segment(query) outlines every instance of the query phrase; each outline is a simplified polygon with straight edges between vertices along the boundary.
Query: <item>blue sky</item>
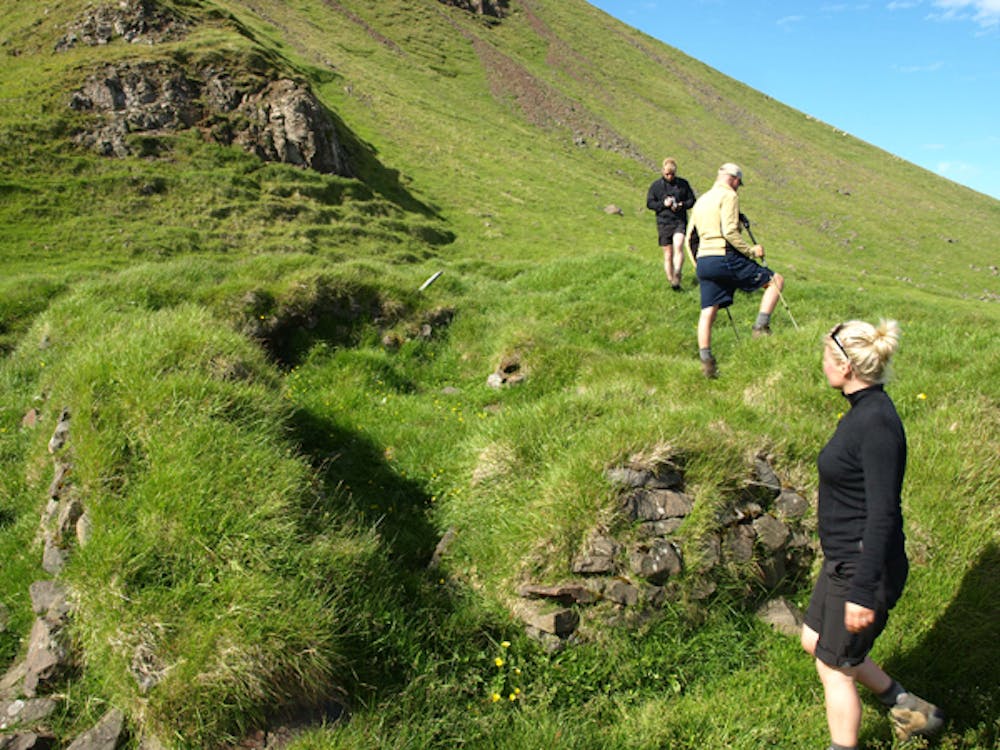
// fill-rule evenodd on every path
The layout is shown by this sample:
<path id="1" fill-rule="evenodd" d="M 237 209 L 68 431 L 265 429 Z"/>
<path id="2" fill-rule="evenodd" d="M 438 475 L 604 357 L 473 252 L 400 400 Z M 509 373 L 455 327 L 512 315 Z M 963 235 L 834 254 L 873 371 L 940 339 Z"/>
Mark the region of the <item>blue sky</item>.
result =
<path id="1" fill-rule="evenodd" d="M 946 178 L 1000 200 L 1000 0 L 874 0 L 867 2 L 708 0 L 588 0 L 593 5 L 633 27 L 790 106 Z"/>

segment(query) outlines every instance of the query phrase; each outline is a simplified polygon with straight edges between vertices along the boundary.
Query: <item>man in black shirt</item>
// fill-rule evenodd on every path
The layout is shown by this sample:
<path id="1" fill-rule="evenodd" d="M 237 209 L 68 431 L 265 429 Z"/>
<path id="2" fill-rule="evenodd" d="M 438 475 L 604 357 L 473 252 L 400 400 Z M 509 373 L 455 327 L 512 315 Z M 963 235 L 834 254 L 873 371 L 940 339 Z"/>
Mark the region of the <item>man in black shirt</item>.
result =
<path id="1" fill-rule="evenodd" d="M 647 207 L 656 212 L 659 242 L 664 254 L 664 269 L 671 287 L 678 292 L 681 288 L 681 273 L 684 257 L 682 250 L 686 231 L 687 219 L 687 211 L 695 204 L 695 195 L 688 182 L 677 175 L 677 165 L 675 159 L 667 157 L 663 162 L 662 177 L 653 182 L 647 193 Z"/>

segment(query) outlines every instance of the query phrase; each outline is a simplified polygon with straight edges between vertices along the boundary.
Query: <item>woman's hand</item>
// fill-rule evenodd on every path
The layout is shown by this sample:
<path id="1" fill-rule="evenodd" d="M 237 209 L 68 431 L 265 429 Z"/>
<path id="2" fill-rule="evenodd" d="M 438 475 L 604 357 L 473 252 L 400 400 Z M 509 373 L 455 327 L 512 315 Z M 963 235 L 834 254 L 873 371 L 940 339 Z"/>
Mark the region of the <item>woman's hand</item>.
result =
<path id="1" fill-rule="evenodd" d="M 848 631 L 854 633 L 859 632 L 874 622 L 875 618 L 875 614 L 874 610 L 856 604 L 851 602 L 846 602 L 844 616 L 845 626 Z"/>

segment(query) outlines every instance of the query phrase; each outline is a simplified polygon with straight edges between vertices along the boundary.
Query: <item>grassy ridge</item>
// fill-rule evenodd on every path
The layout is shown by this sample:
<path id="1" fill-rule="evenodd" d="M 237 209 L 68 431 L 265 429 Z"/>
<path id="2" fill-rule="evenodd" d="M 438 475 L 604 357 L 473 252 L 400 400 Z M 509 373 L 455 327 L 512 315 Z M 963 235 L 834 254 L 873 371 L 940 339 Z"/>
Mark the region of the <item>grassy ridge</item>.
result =
<path id="1" fill-rule="evenodd" d="M 749 453 L 769 449 L 783 474 L 805 490 L 815 486 L 813 462 L 843 406 L 818 373 L 819 337 L 837 319 L 889 315 L 902 321 L 905 339 L 892 392 L 911 438 L 905 509 L 915 573 L 878 653 L 914 687 L 942 700 L 954 718 L 946 747 L 989 747 L 996 742 L 995 627 L 989 588 L 997 563 L 998 410 L 996 277 L 987 266 L 1000 235 L 1000 205 L 809 119 L 576 2 L 517 2 L 500 25 L 430 1 L 178 3 L 194 24 L 188 38 L 156 47 L 123 44 L 50 52 L 84 2 L 63 3 L 51 12 L 5 2 L 0 75 L 0 225 L 2 372 L 0 555 L 5 562 L 0 596 L 12 615 L 0 649 L 11 660 L 32 622 L 26 587 L 40 575 L 33 537 L 51 465 L 44 443 L 61 407 L 72 410 L 73 482 L 95 517 L 95 540 L 74 555 L 64 575 L 82 595 L 74 633 L 85 658 L 61 721 L 67 735 L 86 726 L 108 703 L 125 708 L 133 727 L 182 746 L 203 746 L 256 725 L 271 707 L 348 695 L 352 722 L 303 738 L 298 747 L 622 747 L 813 747 L 826 737 L 815 674 L 796 646 L 766 631 L 725 594 L 704 614 L 675 606 L 634 629 L 592 629 L 579 647 L 548 657 L 522 635 L 503 607 L 523 579 L 560 580 L 583 535 L 611 510 L 603 468 L 637 451 L 668 442 L 690 455 L 688 482 L 703 505 L 742 476 Z M 105 160 L 73 147 L 68 94 L 99 62 L 152 57 L 251 64 L 304 78 L 338 117 L 357 177 L 329 177 L 259 161 L 191 134 L 155 136 L 160 157 Z M 724 378 L 704 383 L 694 357 L 695 295 L 667 291 L 644 192 L 667 152 L 701 193 L 721 160 L 739 160 L 748 174 L 743 207 L 789 285 L 786 296 L 803 330 L 793 331 L 779 309 L 772 341 L 747 341 L 752 304 L 742 298 L 734 309 L 741 340 L 720 320 L 715 343 Z M 513 353 L 529 375 L 523 386 L 498 392 L 485 386 L 486 374 Z M 448 527 L 459 532 L 440 573 L 422 572 L 431 550 Z M 414 335 L 429 310 L 453 307 L 455 319 L 426 338 Z M 886 725 L 870 710 L 864 729 L 869 745 L 889 746 Z M 40 430 L 16 426 L 32 404 L 42 413 Z M 269 360 L 244 334 L 260 335 L 280 361 Z M 435 269 L 445 274 L 422 295 L 414 290 Z M 159 683 L 144 694 L 134 664 Z M 404 341 L 396 351 L 380 345 L 387 330 Z M 778 683 L 782 700 L 758 705 Z"/>

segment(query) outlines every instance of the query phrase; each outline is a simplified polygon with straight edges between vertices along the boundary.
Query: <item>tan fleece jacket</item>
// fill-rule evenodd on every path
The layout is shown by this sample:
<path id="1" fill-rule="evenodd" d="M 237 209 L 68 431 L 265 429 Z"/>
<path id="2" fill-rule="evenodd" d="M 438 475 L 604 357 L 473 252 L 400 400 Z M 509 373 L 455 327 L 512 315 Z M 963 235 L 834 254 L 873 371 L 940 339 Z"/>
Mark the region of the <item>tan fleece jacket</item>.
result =
<path id="1" fill-rule="evenodd" d="M 698 255 L 725 255 L 727 244 L 748 257 L 752 257 L 751 246 L 742 238 L 739 217 L 739 199 L 735 190 L 725 183 L 717 182 L 713 187 L 699 198 L 693 207 L 687 229 L 686 241 L 690 244 L 692 231 L 697 228 L 699 239 Z"/>

